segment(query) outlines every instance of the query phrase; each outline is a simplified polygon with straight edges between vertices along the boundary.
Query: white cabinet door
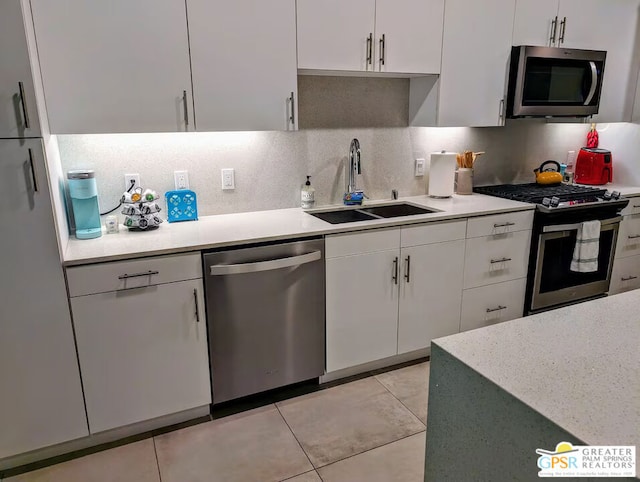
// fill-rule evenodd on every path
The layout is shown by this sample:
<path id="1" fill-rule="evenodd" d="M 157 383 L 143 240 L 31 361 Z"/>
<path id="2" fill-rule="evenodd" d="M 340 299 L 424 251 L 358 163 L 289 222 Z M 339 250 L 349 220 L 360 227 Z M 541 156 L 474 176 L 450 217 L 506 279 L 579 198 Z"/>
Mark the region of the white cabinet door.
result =
<path id="1" fill-rule="evenodd" d="M 566 21 L 559 34 L 560 46 L 570 48 L 600 50 L 607 50 L 607 56 L 599 114 L 593 117 L 593 122 L 607 122 L 630 121 L 638 76 L 638 65 L 634 58 L 635 39 L 638 22 L 638 11 L 640 4 L 637 0 L 560 0 L 559 20 Z"/>
<path id="2" fill-rule="evenodd" d="M 465 290 L 463 293 L 462 312 L 460 326 L 460 331 L 466 331 L 522 317 L 524 309 L 524 302 L 526 283 L 526 278 Z"/>
<path id="3" fill-rule="evenodd" d="M 2 162 L 0 185 L 6 201 L 0 211 L 0 223 L 3 227 L 0 255 L 0 391 L 0 459 L 89 435 L 88 431 L 64 276 L 60 262 L 41 139 L 22 140 L 0 140 L 0 158 Z"/>
<path id="4" fill-rule="evenodd" d="M 560 21 L 557 17 L 560 0 L 516 0 L 516 6 L 513 33 L 513 45 L 554 46 L 557 40 L 560 26 Z"/>
<path id="5" fill-rule="evenodd" d="M 200 279 L 127 290 L 77 297 L 71 300 L 90 431 L 94 433 L 206 405 L 211 401 L 206 325 L 202 283 Z M 193 290 L 196 290 L 200 321 L 196 317 L 196 303 Z"/>
<path id="6" fill-rule="evenodd" d="M 616 246 L 616 259 L 640 254 L 640 214 L 626 215 L 621 223 Z"/>
<path id="7" fill-rule="evenodd" d="M 375 41 L 377 49 L 377 54 L 375 58 L 376 70 L 382 72 L 439 74 L 440 70 L 442 50 L 442 38 L 444 7 L 444 0 L 376 0 L 376 10 Z"/>
<path id="8" fill-rule="evenodd" d="M 465 240 L 455 241 L 401 249 L 401 258 L 402 269 L 399 311 L 398 338 L 398 354 L 428 347 L 433 339 L 459 332 L 460 322 Z"/>
<path id="9" fill-rule="evenodd" d="M 27 42 L 21 6 L 21 0 L 6 0 L 0 3 L 0 138 L 35 137 L 40 136 L 40 130 Z"/>
<path id="10" fill-rule="evenodd" d="M 367 38 L 371 35 L 373 41 L 375 21 L 375 0 L 297 0 L 297 35 L 298 69 L 312 69 L 358 71 L 372 71 L 374 67 L 373 61 L 377 52 L 375 42 L 369 47 Z"/>
<path id="11" fill-rule="evenodd" d="M 396 267 L 399 260 L 399 250 L 395 249 L 375 253 L 328 259 L 326 261 L 326 288 L 327 372 L 333 371 L 396 355 L 397 351 L 398 289 L 396 282 L 398 272 Z"/>
<path id="12" fill-rule="evenodd" d="M 76 0 L 31 0 L 51 133 L 58 134 L 184 131 L 193 129 L 190 64 L 186 14 L 184 0 L 112 0 L 107 2 Z"/>
<path id="13" fill-rule="evenodd" d="M 237 0 L 232 2 L 217 0 L 188 0 L 187 5 L 196 125 L 199 131 L 241 130 L 293 130 L 296 116 L 290 111 L 295 108 L 297 93 L 296 26 L 295 0 Z"/>
<path id="14" fill-rule="evenodd" d="M 438 126 L 501 126 L 504 121 L 504 103 L 509 58 L 511 50 L 515 0 L 486 0 L 482 1 L 454 0 L 447 0 L 445 12 L 442 65 L 440 82 Z"/>

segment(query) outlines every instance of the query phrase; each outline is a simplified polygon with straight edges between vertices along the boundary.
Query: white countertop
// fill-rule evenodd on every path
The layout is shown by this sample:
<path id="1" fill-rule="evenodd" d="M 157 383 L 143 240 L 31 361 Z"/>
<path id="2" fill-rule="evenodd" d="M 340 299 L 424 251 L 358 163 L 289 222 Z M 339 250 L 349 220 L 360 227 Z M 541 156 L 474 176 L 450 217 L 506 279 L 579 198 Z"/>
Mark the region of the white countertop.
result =
<path id="1" fill-rule="evenodd" d="M 64 254 L 64 264 L 67 266 L 147 256 L 192 251 L 217 247 L 361 230 L 404 225 L 515 211 L 533 210 L 536 205 L 477 194 L 467 196 L 456 195 L 448 199 L 434 199 L 427 196 L 419 196 L 400 199 L 400 201 L 436 209 L 440 212 L 421 215 L 339 224 L 329 224 L 297 208 L 219 215 L 203 217 L 197 221 L 176 223 L 164 223 L 155 231 L 130 232 L 122 225 L 118 234 L 105 234 L 100 238 L 88 240 L 70 239 Z M 369 205 L 390 203 L 391 200 L 365 203 Z M 341 206 L 324 206 L 324 210 Z"/>
<path id="2" fill-rule="evenodd" d="M 592 301 L 439 339 L 433 342 L 471 368 L 586 444 L 599 445 L 640 445 L 640 290 Z"/>

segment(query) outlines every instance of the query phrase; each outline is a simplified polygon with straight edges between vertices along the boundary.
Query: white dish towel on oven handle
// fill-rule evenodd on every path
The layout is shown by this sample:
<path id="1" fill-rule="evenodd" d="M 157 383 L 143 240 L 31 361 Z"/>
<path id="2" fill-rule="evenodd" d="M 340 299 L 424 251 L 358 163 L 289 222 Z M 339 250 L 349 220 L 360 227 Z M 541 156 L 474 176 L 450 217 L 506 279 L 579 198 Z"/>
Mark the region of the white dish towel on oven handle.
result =
<path id="1" fill-rule="evenodd" d="M 570 270 L 574 272 L 587 273 L 598 271 L 598 261 L 601 224 L 599 220 L 591 221 L 583 222 L 578 229 L 576 243 L 572 260 Z"/>

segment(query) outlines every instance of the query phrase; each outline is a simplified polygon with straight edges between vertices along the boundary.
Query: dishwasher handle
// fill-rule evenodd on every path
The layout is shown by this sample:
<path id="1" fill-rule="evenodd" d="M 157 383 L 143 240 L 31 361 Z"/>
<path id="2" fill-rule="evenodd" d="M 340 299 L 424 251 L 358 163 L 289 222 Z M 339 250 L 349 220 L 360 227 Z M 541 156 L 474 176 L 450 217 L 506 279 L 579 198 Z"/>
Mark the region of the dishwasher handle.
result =
<path id="1" fill-rule="evenodd" d="M 292 267 L 316 261 L 321 259 L 322 255 L 321 251 L 313 251 L 313 252 L 302 255 L 252 263 L 233 264 L 221 265 L 214 265 L 210 266 L 210 275 L 214 276 L 218 276 L 240 274 L 260 272 Z"/>

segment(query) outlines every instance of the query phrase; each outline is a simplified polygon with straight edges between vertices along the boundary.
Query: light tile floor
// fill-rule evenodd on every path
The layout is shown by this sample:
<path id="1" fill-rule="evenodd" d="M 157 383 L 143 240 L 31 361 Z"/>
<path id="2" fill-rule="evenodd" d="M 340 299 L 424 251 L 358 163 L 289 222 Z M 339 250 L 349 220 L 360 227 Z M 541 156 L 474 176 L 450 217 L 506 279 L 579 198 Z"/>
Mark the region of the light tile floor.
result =
<path id="1" fill-rule="evenodd" d="M 419 482 L 423 481 L 429 366 L 426 362 L 326 389 L 299 397 L 90 455 L 7 479 L 2 482 L 252 482 L 284 481 L 291 482 L 395 482 Z"/>

